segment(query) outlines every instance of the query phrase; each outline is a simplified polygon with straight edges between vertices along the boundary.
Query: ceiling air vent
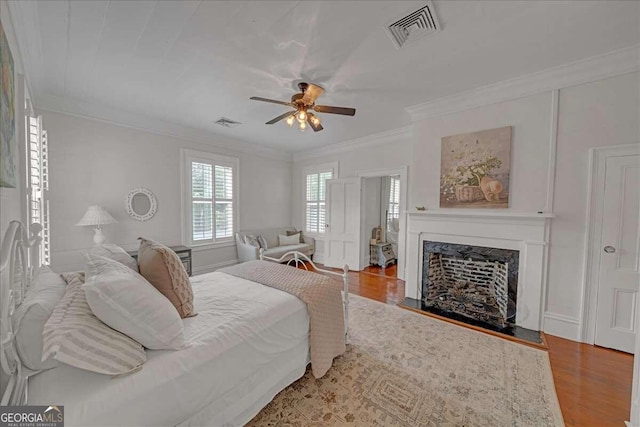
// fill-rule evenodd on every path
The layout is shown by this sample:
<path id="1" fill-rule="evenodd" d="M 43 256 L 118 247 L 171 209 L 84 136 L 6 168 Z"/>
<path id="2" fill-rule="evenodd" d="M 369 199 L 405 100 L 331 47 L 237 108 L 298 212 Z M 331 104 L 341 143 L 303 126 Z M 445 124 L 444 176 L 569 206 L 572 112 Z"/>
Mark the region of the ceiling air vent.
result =
<path id="1" fill-rule="evenodd" d="M 440 26 L 436 17 L 434 8 L 432 3 L 428 2 L 425 6 L 405 16 L 397 18 L 387 24 L 386 29 L 388 34 L 398 49 L 407 43 L 415 41 L 425 36 L 436 32 L 440 30 Z"/>
<path id="2" fill-rule="evenodd" d="M 222 117 L 213 123 L 224 127 L 231 128 L 235 127 L 243 123 L 239 122 L 223 117 Z"/>

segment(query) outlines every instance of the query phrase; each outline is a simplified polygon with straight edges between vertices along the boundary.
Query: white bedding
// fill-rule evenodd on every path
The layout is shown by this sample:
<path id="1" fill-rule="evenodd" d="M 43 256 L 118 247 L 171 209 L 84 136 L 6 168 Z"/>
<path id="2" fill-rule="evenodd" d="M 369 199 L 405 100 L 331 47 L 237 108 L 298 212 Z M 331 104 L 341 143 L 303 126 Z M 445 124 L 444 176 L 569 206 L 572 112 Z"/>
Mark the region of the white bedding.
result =
<path id="1" fill-rule="evenodd" d="M 147 351 L 148 360 L 141 371 L 125 377 L 113 378 L 64 365 L 32 377 L 29 382 L 28 403 L 34 405 L 64 405 L 66 425 L 130 425 L 240 425 L 251 419 L 279 391 L 304 374 L 309 358 L 309 319 L 306 306 L 301 300 L 284 292 L 222 273 L 211 273 L 192 278 L 195 306 L 198 316 L 184 320 L 187 348 L 177 351 Z"/>

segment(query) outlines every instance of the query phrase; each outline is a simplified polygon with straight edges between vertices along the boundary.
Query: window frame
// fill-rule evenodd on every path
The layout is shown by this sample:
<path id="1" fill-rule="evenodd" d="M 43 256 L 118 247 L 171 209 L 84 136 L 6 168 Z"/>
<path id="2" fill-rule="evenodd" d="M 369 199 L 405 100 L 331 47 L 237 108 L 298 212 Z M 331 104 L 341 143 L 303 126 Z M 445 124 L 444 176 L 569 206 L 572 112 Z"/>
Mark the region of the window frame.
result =
<path id="1" fill-rule="evenodd" d="M 196 251 L 235 245 L 235 234 L 239 228 L 239 169 L 240 165 L 239 158 L 205 151 L 190 149 L 181 149 L 182 187 L 182 240 L 185 245 Z M 215 183 L 212 188 L 213 218 L 212 238 L 204 240 L 193 240 L 193 211 L 192 206 L 194 199 L 192 195 L 192 162 L 198 162 L 212 165 L 212 176 L 215 176 L 215 165 L 232 167 L 232 218 L 233 222 L 231 236 L 222 238 L 215 238 Z"/>
<path id="2" fill-rule="evenodd" d="M 307 197 L 307 179 L 308 175 L 318 174 L 327 172 L 331 172 L 332 176 L 331 179 L 338 179 L 338 162 L 331 162 L 322 164 L 310 165 L 303 168 L 301 180 L 302 184 L 302 219 L 301 228 L 304 234 L 308 236 L 322 239 L 325 235 L 325 230 L 323 227 L 321 231 L 311 231 L 307 230 L 307 206 L 308 202 Z M 326 185 L 325 188 L 325 198 L 324 200 L 326 208 Z M 318 200 L 318 207 L 320 202 L 319 200 Z M 326 217 L 326 210 L 325 212 L 325 219 Z M 320 230 L 320 224 L 318 224 L 319 228 Z"/>
<path id="3" fill-rule="evenodd" d="M 39 262 L 44 265 L 51 265 L 51 240 L 50 233 L 51 229 L 49 197 L 48 144 L 48 134 L 43 125 L 43 119 L 41 115 L 35 115 L 29 98 L 25 98 L 25 105 L 26 160 L 27 166 L 26 182 L 27 190 L 27 216 L 29 224 L 39 223 L 42 227 L 41 236 L 42 240 L 39 246 Z"/>
<path id="4" fill-rule="evenodd" d="M 389 232 L 389 222 L 395 219 L 399 220 L 400 216 L 400 187 L 401 177 L 398 175 L 390 175 L 389 178 L 389 188 L 387 204 L 386 212 L 387 212 L 385 220 L 385 232 Z M 397 183 L 398 191 L 394 191 L 394 181 L 398 182 Z M 396 203 L 393 199 L 394 194 L 397 201 Z M 392 212 L 395 210 L 395 214 Z"/>

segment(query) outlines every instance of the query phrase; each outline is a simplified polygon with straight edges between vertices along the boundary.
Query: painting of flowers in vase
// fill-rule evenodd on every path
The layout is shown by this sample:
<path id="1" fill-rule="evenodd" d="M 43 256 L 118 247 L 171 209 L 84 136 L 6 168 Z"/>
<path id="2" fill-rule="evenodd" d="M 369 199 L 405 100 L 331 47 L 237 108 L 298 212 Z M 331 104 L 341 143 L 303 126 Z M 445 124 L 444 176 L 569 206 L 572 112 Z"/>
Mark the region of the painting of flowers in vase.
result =
<path id="1" fill-rule="evenodd" d="M 493 208 L 508 208 L 509 200 L 510 155 L 511 141 L 511 126 L 486 130 L 444 137 L 441 141 L 441 165 L 440 208 L 472 208 L 476 209 Z"/>

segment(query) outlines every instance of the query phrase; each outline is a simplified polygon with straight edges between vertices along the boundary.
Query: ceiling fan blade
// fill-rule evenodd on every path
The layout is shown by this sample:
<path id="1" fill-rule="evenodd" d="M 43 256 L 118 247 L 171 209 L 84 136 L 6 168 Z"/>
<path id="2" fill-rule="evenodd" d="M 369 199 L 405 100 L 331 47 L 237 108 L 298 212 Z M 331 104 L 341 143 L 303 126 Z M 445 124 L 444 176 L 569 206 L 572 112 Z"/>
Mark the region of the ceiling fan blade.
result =
<path id="1" fill-rule="evenodd" d="M 312 119 L 314 117 L 313 113 L 307 113 L 307 122 L 312 129 L 316 132 L 323 130 L 321 123 L 318 123 L 317 127 L 313 122 Z"/>
<path id="2" fill-rule="evenodd" d="M 309 84 L 303 95 L 302 100 L 306 105 L 310 105 L 314 104 L 316 100 L 325 90 L 321 87 L 313 84 Z"/>
<path id="3" fill-rule="evenodd" d="M 252 97 L 249 99 L 253 100 L 276 104 L 289 106 L 293 106 L 294 105 L 290 102 L 281 101 L 264 98 L 258 97 Z"/>
<path id="4" fill-rule="evenodd" d="M 287 112 L 265 123 L 269 125 L 274 124 L 286 118 L 291 115 L 295 114 L 297 112 L 295 111 L 290 111 L 292 112 Z"/>
<path id="5" fill-rule="evenodd" d="M 315 105 L 313 108 L 315 111 L 323 113 L 338 114 L 343 115 L 354 116 L 356 112 L 356 108 L 339 107 L 331 106 Z"/>

